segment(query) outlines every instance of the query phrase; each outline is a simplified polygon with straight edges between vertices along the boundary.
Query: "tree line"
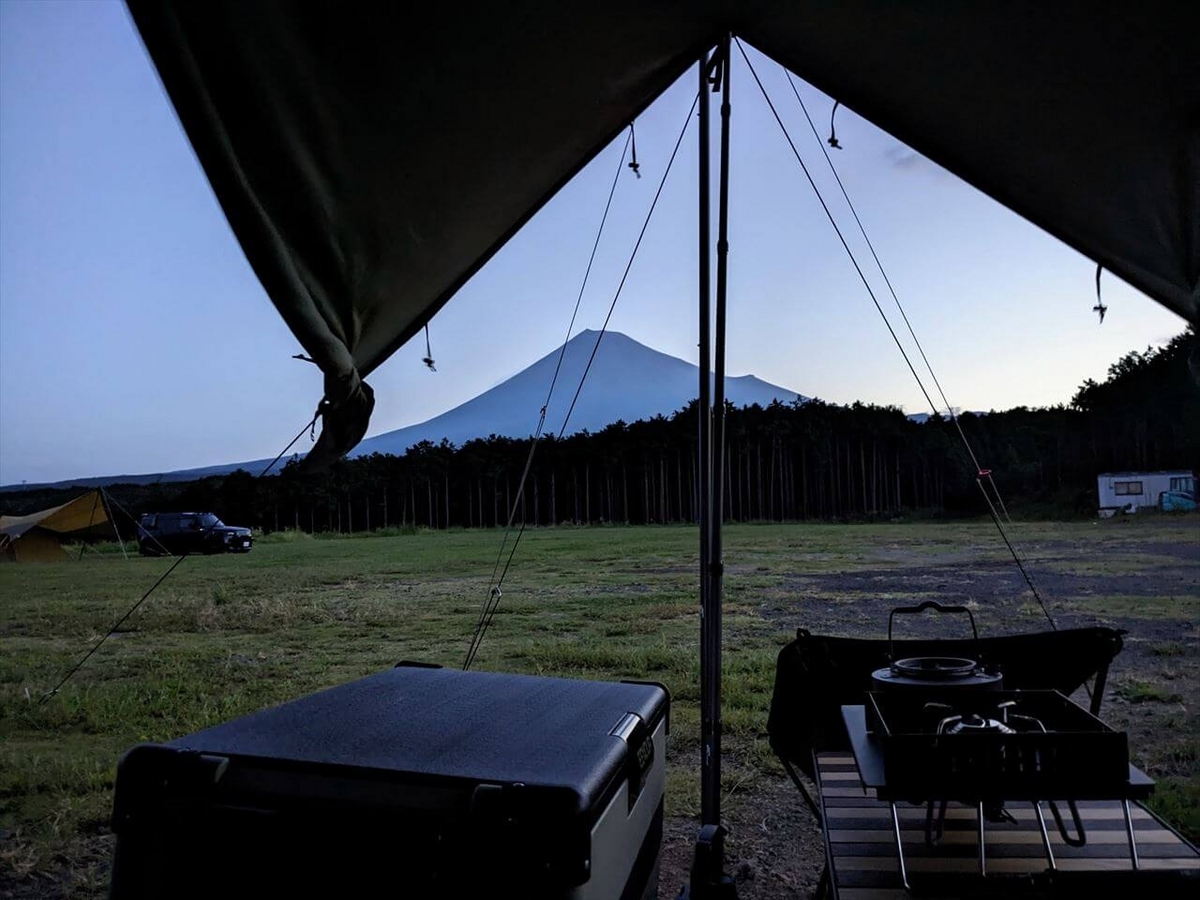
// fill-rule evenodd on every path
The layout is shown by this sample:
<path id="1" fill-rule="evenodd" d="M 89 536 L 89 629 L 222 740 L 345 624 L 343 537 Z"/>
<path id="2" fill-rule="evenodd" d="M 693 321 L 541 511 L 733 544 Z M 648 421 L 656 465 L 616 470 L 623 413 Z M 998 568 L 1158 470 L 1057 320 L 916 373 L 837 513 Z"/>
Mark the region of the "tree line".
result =
<path id="1" fill-rule="evenodd" d="M 1015 514 L 1065 516 L 1095 513 L 1096 475 L 1102 471 L 1200 468 L 1200 389 L 1188 369 L 1187 353 L 1197 336 L 1189 330 L 1161 348 L 1131 353 L 1112 365 L 1104 382 L 1085 381 L 1068 406 L 959 415 L 957 423 L 936 415 L 918 422 L 896 408 L 857 403 L 846 407 L 815 400 L 726 409 L 723 504 L 727 521 L 854 520 L 908 516 L 973 516 L 987 512 L 974 464 L 961 443 L 959 429 Z M 401 456 L 374 454 L 338 462 L 323 474 L 305 476 L 294 459 L 275 475 L 259 479 L 243 471 L 186 482 L 112 486 L 107 489 L 120 505 L 134 512 L 192 509 L 214 511 L 231 524 L 315 532 L 355 532 L 385 528 L 488 528 L 506 525 L 511 511 L 517 525 L 682 523 L 696 521 L 699 502 L 697 404 L 672 414 L 630 423 L 616 422 L 598 432 L 540 439 L 530 462 L 531 440 L 494 436 L 462 444 L 421 442 Z M 79 492 L 43 490 L 4 494 L 4 505 L 16 512 L 44 508 Z"/>

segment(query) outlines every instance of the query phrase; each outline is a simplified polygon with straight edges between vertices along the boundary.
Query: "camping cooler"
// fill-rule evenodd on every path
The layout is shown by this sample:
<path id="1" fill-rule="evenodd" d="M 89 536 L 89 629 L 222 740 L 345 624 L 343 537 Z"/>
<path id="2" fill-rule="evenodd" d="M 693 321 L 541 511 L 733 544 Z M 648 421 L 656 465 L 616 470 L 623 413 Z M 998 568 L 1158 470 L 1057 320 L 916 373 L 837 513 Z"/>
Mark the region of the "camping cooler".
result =
<path id="1" fill-rule="evenodd" d="M 394 669 L 222 724 L 162 745 L 138 745 L 118 765 L 113 820 L 117 840 L 112 879 L 112 898 L 207 897 L 499 897 L 631 900 L 656 897 L 669 697 L 663 686 L 641 683 L 610 683 L 474 672 L 402 664 Z"/>

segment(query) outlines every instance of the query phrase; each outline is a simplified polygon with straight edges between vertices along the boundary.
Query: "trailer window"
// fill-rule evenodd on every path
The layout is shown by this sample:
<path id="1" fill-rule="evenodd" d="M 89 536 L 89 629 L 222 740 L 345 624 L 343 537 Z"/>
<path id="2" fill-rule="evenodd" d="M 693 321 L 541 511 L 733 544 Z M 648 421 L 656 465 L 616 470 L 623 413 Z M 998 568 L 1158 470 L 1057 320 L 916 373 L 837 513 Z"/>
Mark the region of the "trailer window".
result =
<path id="1" fill-rule="evenodd" d="M 1143 491 L 1142 481 L 1129 481 L 1125 482 L 1114 482 L 1115 494 L 1119 496 L 1124 495 L 1141 495 Z"/>
<path id="2" fill-rule="evenodd" d="M 1195 479 L 1189 476 L 1183 477 L 1172 477 L 1170 480 L 1170 491 L 1175 492 L 1192 492 L 1195 488 Z"/>

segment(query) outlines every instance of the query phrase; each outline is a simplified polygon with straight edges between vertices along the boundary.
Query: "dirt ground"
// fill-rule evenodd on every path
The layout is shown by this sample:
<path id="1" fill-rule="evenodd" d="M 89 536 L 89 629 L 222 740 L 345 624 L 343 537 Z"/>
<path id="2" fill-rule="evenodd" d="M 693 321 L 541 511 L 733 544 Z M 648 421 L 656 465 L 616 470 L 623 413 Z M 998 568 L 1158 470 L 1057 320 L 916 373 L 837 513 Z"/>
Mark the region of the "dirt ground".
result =
<path id="1" fill-rule="evenodd" d="M 807 897 L 814 891 L 824 865 L 822 838 L 815 819 L 789 781 L 782 779 L 768 782 L 728 805 L 724 817 L 728 830 L 726 871 L 735 881 L 739 898 L 762 898 L 766 900 Z M 668 820 L 665 828 L 658 896 L 664 900 L 676 897 L 688 878 L 697 831 L 695 821 L 676 818 Z"/>

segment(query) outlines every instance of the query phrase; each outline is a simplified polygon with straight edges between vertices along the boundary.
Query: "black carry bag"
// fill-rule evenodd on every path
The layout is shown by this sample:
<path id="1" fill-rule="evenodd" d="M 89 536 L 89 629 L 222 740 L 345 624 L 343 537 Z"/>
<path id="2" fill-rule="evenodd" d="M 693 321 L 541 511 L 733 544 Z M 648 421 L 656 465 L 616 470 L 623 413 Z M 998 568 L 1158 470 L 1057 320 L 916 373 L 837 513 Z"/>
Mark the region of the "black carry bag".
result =
<path id="1" fill-rule="evenodd" d="M 113 820 L 117 841 L 110 894 L 116 900 L 152 898 L 317 897 L 455 898 L 492 896 L 632 900 L 656 897 L 669 697 L 659 684 L 597 682 L 451 670 L 404 664 L 391 670 L 225 723 L 162 745 L 138 745 L 118 765 Z"/>

